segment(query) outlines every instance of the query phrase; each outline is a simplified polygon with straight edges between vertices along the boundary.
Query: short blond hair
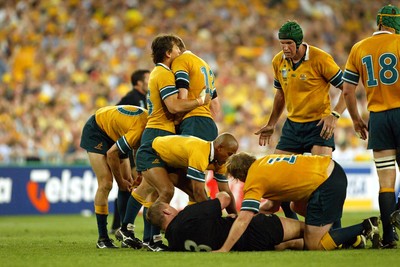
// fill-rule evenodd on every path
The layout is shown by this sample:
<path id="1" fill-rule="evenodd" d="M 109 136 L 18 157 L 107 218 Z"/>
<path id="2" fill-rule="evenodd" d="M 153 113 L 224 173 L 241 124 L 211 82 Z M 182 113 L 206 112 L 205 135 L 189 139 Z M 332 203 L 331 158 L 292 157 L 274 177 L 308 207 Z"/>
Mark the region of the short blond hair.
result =
<path id="1" fill-rule="evenodd" d="M 146 218 L 151 224 L 160 228 L 161 230 L 162 228 L 162 226 L 165 221 L 165 217 L 163 211 L 164 209 L 168 207 L 168 204 L 164 202 L 158 201 L 156 201 L 149 207 L 146 214 Z"/>
<path id="2" fill-rule="evenodd" d="M 256 159 L 257 158 L 245 152 L 240 152 L 229 157 L 226 164 L 227 170 L 227 175 L 229 175 L 236 179 L 238 179 L 244 182 L 247 176 L 248 170 L 253 163 Z"/>

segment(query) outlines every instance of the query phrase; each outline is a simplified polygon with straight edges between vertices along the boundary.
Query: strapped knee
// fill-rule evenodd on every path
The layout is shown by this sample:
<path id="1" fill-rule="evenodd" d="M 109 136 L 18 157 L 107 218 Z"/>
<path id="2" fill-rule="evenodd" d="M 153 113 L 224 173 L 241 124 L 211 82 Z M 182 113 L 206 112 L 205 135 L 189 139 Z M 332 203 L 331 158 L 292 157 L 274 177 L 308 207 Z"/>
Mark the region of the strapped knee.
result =
<path id="1" fill-rule="evenodd" d="M 390 156 L 378 158 L 374 159 L 375 163 L 375 164 L 377 171 L 389 169 L 395 169 L 396 156 L 394 155 L 392 156 Z"/>
<path id="2" fill-rule="evenodd" d="M 329 232 L 328 232 L 322 237 L 321 242 L 322 247 L 326 250 L 332 250 L 338 247 L 337 246 L 337 245 L 333 239 Z"/>

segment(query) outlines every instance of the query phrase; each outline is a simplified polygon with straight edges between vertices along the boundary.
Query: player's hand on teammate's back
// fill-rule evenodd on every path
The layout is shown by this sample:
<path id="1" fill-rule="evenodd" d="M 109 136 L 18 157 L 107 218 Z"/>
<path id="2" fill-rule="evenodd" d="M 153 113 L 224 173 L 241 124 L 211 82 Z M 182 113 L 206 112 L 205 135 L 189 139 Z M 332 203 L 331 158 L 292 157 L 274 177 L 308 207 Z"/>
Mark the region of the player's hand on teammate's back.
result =
<path id="1" fill-rule="evenodd" d="M 271 137 L 274 132 L 274 126 L 264 125 L 260 130 L 255 133 L 256 135 L 260 135 L 259 140 L 259 145 L 261 146 L 265 146 L 270 143 L 269 142 Z"/>
<path id="2" fill-rule="evenodd" d="M 209 89 L 204 86 L 202 91 L 199 96 L 203 102 L 203 105 L 206 105 L 210 103 L 212 99 L 210 98 L 212 97 Z"/>
<path id="3" fill-rule="evenodd" d="M 211 94 L 210 93 L 206 93 L 204 101 L 204 105 L 206 105 L 210 103 L 212 99 L 211 98 Z"/>

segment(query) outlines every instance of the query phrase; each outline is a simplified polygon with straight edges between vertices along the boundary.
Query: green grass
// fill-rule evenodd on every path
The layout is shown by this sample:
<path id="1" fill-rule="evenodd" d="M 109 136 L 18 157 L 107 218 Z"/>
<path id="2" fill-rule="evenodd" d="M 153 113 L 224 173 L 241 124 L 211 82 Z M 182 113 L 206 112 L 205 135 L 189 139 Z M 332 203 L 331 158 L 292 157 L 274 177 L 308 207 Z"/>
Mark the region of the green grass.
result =
<path id="1" fill-rule="evenodd" d="M 364 266 L 397 266 L 399 262 L 399 249 L 391 250 L 339 250 L 327 252 L 323 251 L 244 252 L 234 252 L 218 254 L 214 253 L 193 253 L 151 252 L 129 249 L 107 250 L 100 250 L 95 248 L 97 237 L 95 216 L 85 217 L 77 215 L 47 215 L 45 216 L 8 216 L 0 217 L 0 265 L 5 267 L 20 266 L 71 266 L 75 267 L 82 266 L 102 266 L 119 267 L 123 266 L 138 267 L 164 267 L 187 266 L 191 267 L 198 266 L 206 267 L 261 266 L 265 267 L 274 266 Z M 372 215 L 365 213 L 345 213 L 342 222 L 343 226 L 359 223 L 362 219 Z M 142 218 L 137 218 L 135 232 L 138 237 L 142 237 L 143 227 Z"/>

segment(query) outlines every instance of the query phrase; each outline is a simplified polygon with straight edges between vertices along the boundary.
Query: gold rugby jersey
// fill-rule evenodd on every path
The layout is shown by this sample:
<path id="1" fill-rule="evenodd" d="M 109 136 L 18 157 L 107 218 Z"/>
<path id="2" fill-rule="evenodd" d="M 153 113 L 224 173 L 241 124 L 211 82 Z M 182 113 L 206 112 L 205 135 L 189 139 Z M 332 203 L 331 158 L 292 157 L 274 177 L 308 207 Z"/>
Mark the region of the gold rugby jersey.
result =
<path id="1" fill-rule="evenodd" d="M 145 128 L 152 128 L 164 130 L 175 134 L 174 116 L 168 110 L 163 100 L 172 95 L 179 93 L 175 86 L 175 79 L 174 75 L 170 69 L 165 65 L 161 63 L 157 63 L 155 67 L 150 74 L 149 78 L 147 98 L 147 104 L 149 116 L 148 117 L 148 122 Z"/>
<path id="2" fill-rule="evenodd" d="M 278 201 L 294 201 L 307 200 L 314 191 L 328 178 L 327 171 L 329 165 L 331 161 L 331 157 L 327 156 L 289 155 L 275 155 L 266 156 L 255 161 L 250 167 L 243 189 L 243 200 L 241 210 L 259 211 L 260 200 L 263 198 Z"/>
<path id="3" fill-rule="evenodd" d="M 215 78 L 213 73 L 208 64 L 202 59 L 196 55 L 189 51 L 185 51 L 185 52 L 174 60 L 171 67 L 172 70 L 175 75 L 176 85 L 177 89 L 182 88 L 188 89 L 188 99 L 194 99 L 198 98 L 200 94 L 203 89 L 208 88 L 210 93 L 213 97 L 216 93 L 215 82 Z M 194 116 L 202 116 L 212 118 L 210 110 L 210 104 L 206 105 L 203 105 L 192 110 L 185 115 L 183 119 Z"/>
<path id="4" fill-rule="evenodd" d="M 381 31 L 375 33 L 371 36 L 355 44 L 351 50 L 346 65 L 343 80 L 352 84 L 358 85 L 360 78 L 365 88 L 367 97 L 367 108 L 369 111 L 378 112 L 400 107 L 400 35 Z"/>
<path id="5" fill-rule="evenodd" d="M 168 166 L 176 168 L 187 168 L 187 177 L 201 182 L 205 182 L 205 177 L 204 170 L 214 170 L 215 179 L 219 182 L 228 182 L 225 176 L 226 170 L 226 166 L 224 165 L 220 166 L 214 162 L 214 147 L 212 142 L 203 140 L 193 136 L 171 135 L 169 136 L 156 137 L 152 144 L 152 148 L 156 151 L 159 156 Z"/>
<path id="6" fill-rule="evenodd" d="M 128 150 L 137 149 L 140 144 L 141 137 L 147 122 L 147 118 L 148 114 L 146 109 L 140 107 L 128 105 L 121 105 L 119 106 L 109 106 L 98 109 L 95 114 L 96 123 L 112 140 L 117 142 L 119 148 L 124 154 Z"/>
<path id="7" fill-rule="evenodd" d="M 342 71 L 329 54 L 320 49 L 304 43 L 302 44 L 307 46 L 306 53 L 302 62 L 297 68 L 294 68 L 291 59 L 286 59 L 282 51 L 275 56 L 272 61 L 274 72 L 274 87 L 279 90 L 283 90 L 286 106 L 288 113 L 288 118 L 293 121 L 301 123 L 315 121 L 331 114 L 331 104 L 329 95 L 330 83 L 335 87 L 339 87 L 343 84 L 342 77 Z"/>

